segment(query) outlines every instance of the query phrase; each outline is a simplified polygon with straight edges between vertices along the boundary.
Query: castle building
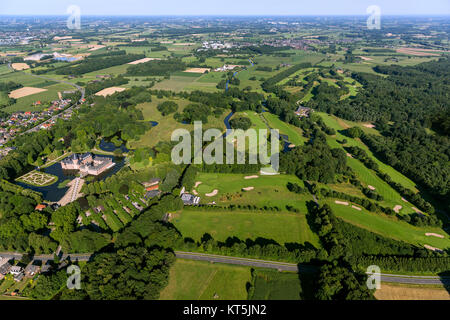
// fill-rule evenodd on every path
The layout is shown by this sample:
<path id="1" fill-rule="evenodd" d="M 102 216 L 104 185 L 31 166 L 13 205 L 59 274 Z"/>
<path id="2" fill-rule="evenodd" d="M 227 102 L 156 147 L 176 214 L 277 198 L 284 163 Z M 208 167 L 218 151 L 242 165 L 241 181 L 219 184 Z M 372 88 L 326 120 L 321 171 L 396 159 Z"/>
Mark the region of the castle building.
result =
<path id="1" fill-rule="evenodd" d="M 84 154 L 74 154 L 67 158 L 61 161 L 62 169 L 67 170 L 78 170 L 81 174 L 88 175 L 92 175 L 96 176 L 115 166 L 115 164 L 110 157 L 103 157 L 89 153 Z"/>

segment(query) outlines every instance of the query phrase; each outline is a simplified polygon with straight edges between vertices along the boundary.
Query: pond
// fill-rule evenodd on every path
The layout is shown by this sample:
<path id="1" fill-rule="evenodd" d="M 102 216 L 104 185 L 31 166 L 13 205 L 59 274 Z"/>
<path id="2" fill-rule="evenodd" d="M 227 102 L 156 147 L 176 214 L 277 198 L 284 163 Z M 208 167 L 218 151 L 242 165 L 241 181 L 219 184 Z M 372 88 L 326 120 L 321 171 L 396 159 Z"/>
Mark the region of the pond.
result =
<path id="1" fill-rule="evenodd" d="M 130 151 L 126 147 L 124 142 L 120 147 L 116 147 L 114 143 L 113 142 L 102 139 L 100 142 L 99 146 L 100 150 L 107 152 L 113 152 L 117 149 L 119 149 L 123 152 L 121 153 L 127 153 Z"/>
<path id="2" fill-rule="evenodd" d="M 30 185 L 20 182 L 16 182 L 17 185 L 42 193 L 44 199 L 48 201 L 55 202 L 59 201 L 65 194 L 70 187 L 58 188 L 59 184 L 67 180 L 72 180 L 76 178 L 78 171 L 70 170 L 63 170 L 60 163 L 58 162 L 47 168 L 41 169 L 41 171 L 54 175 L 58 177 L 58 181 L 50 186 L 42 187 L 38 187 Z M 110 169 L 104 172 L 100 176 L 95 176 L 93 181 L 105 180 L 107 178 L 118 172 L 125 164 L 125 158 L 119 158 L 111 156 L 107 156 L 101 155 L 104 157 L 112 158 L 116 165 Z"/>

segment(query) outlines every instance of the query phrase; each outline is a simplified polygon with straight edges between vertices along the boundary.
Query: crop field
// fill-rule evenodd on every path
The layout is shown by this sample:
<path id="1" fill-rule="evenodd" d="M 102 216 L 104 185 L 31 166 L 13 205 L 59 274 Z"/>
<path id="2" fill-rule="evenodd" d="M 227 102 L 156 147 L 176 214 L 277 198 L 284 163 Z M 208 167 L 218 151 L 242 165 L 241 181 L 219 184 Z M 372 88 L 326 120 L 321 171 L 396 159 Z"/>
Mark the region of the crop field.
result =
<path id="1" fill-rule="evenodd" d="M 379 300 L 450 300 L 450 294 L 446 289 L 442 287 L 438 288 L 432 287 L 419 287 L 415 286 L 395 285 L 387 284 L 383 283 L 380 289 L 376 290 L 375 297 Z"/>
<path id="2" fill-rule="evenodd" d="M 42 89 L 46 89 L 47 91 L 42 92 L 30 95 L 17 99 L 17 102 L 14 104 L 5 108 L 4 111 L 8 112 L 25 111 L 40 111 L 46 108 L 45 104 L 55 100 L 59 100 L 58 92 L 69 90 L 73 90 L 74 88 L 67 84 L 53 84 L 46 87 L 42 87 Z M 34 103 L 41 100 L 41 105 L 37 106 L 33 106 L 33 102 Z"/>
<path id="3" fill-rule="evenodd" d="M 418 245 L 422 247 L 426 244 L 441 249 L 445 249 L 450 247 L 450 239 L 448 234 L 442 229 L 433 227 L 416 227 L 403 221 L 400 221 L 396 218 L 370 212 L 364 209 L 360 211 L 354 209 L 349 206 L 340 205 L 335 203 L 333 199 L 325 201 L 330 205 L 336 215 L 337 216 L 350 223 L 386 237 L 395 239 Z M 444 239 L 438 237 L 426 236 L 425 233 L 436 233 L 444 236 Z"/>
<path id="4" fill-rule="evenodd" d="M 282 273 L 271 270 L 256 270 L 256 277 L 254 283 L 254 290 L 253 295 L 248 299 L 253 300 L 302 300 L 302 286 L 298 274 L 292 273 Z"/>
<path id="5" fill-rule="evenodd" d="M 249 267 L 227 265 L 223 264 L 212 264 L 208 262 L 177 259 L 170 271 L 168 285 L 161 293 L 159 300 L 247 300 L 247 292 L 246 287 L 247 283 L 251 282 L 251 272 Z"/>
<path id="6" fill-rule="evenodd" d="M 206 232 L 211 235 L 215 240 L 224 241 L 230 237 L 236 237 L 241 240 L 245 240 L 249 239 L 254 240 L 261 238 L 275 241 L 282 245 L 286 243 L 295 243 L 304 244 L 308 243 L 316 248 L 320 247 L 317 235 L 312 232 L 306 220 L 305 214 L 297 213 L 278 212 L 238 211 L 204 211 L 193 208 L 187 208 L 182 213 L 174 215 L 172 222 L 184 237 L 189 237 L 198 242 Z"/>

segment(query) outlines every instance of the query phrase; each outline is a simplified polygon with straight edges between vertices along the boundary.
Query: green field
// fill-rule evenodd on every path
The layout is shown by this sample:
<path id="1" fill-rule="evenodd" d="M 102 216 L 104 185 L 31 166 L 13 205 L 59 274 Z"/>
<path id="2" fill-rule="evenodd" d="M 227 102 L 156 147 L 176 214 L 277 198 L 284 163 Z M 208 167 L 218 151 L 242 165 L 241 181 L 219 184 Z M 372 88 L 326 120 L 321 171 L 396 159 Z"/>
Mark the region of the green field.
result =
<path id="1" fill-rule="evenodd" d="M 450 239 L 448 234 L 440 228 L 426 227 L 419 228 L 393 217 L 389 217 L 385 215 L 368 212 L 367 210 L 358 211 L 347 206 L 335 204 L 333 200 L 327 200 L 333 211 L 337 216 L 350 223 L 373 232 L 377 233 L 386 237 L 422 246 L 426 244 L 442 249 L 450 248 Z M 425 233 L 435 233 L 446 236 L 444 239 L 431 236 L 426 236 Z"/>
<path id="2" fill-rule="evenodd" d="M 191 209 L 187 209 L 181 213 L 173 216 L 172 222 L 184 237 L 188 237 L 193 239 L 199 241 L 205 233 L 210 234 L 215 240 L 224 241 L 229 237 L 236 237 L 242 240 L 262 238 L 266 239 L 273 240 L 282 245 L 286 243 L 298 243 L 302 244 L 309 243 L 318 249 L 319 243 L 317 235 L 312 232 L 307 222 L 305 214 L 298 213 L 276 212 L 240 211 L 206 211 Z"/>
<path id="3" fill-rule="evenodd" d="M 303 131 L 299 128 L 286 123 L 279 119 L 279 117 L 275 115 L 268 112 L 263 112 L 263 116 L 267 121 L 270 127 L 274 129 L 278 129 L 281 134 L 288 135 L 290 142 L 297 146 L 304 144 L 307 140 L 303 135 Z"/>
<path id="4" fill-rule="evenodd" d="M 145 121 L 155 121 L 159 123 L 158 125 L 152 128 L 137 141 L 131 142 L 129 144 L 132 149 L 142 147 L 153 147 L 160 141 L 170 141 L 171 139 L 172 132 L 177 129 L 185 129 L 189 131 L 193 130 L 193 125 L 183 124 L 178 122 L 173 118 L 174 114 L 163 116 L 157 109 L 158 104 L 168 100 L 164 98 L 162 100 L 152 96 L 152 102 L 140 104 L 138 108 L 142 110 Z M 208 123 L 203 125 L 203 129 L 212 128 L 216 128 L 221 130 L 225 130 L 224 118 L 228 115 L 229 111 L 224 109 L 224 113 L 218 118 L 212 116 L 208 117 Z M 173 101 L 178 104 L 179 107 L 177 112 L 181 112 L 187 105 L 191 103 L 190 101 L 182 99 L 173 99 Z"/>
<path id="5" fill-rule="evenodd" d="M 369 157 L 377 163 L 381 171 L 386 173 L 391 177 L 393 181 L 397 182 L 410 189 L 416 191 L 415 183 L 390 166 L 378 160 L 363 142 L 359 139 L 354 139 L 343 135 L 340 131 L 355 125 L 359 126 L 368 133 L 372 134 L 377 131 L 372 128 L 368 128 L 361 124 L 344 121 L 336 117 L 319 112 L 314 113 L 320 115 L 326 124 L 328 126 L 334 128 L 337 132 L 336 136 L 327 136 L 327 141 L 332 148 L 344 148 L 338 141 L 347 140 L 347 144 L 344 146 L 357 146 L 365 150 Z M 379 177 L 377 175 L 373 170 L 369 170 L 363 163 L 356 159 L 348 158 L 347 161 L 348 165 L 353 169 L 365 186 L 371 185 L 371 186 L 375 187 L 377 192 L 384 197 L 384 204 L 391 206 L 399 205 L 403 206 L 402 213 L 410 213 L 414 212 L 412 204 L 402 201 L 401 195 Z"/>
<path id="6" fill-rule="evenodd" d="M 160 300 L 214 300 L 216 296 L 216 300 L 247 300 L 247 295 L 246 286 L 251 280 L 251 272 L 249 267 L 234 266 L 222 264 L 214 264 L 207 262 L 176 259 L 177 260 L 170 270 L 169 280 L 169 284 L 161 293 Z"/>
<path id="7" fill-rule="evenodd" d="M 217 189 L 219 193 L 213 197 L 206 197 L 204 193 L 200 192 L 198 196 L 202 197 L 201 203 L 206 203 L 214 201 L 218 204 L 223 205 L 239 204 L 242 205 L 251 204 L 260 207 L 266 206 L 271 207 L 276 206 L 284 210 L 285 206 L 289 205 L 299 209 L 302 213 L 306 213 L 306 201 L 312 200 L 312 196 L 308 194 L 304 194 L 300 195 L 289 192 L 286 186 L 288 182 L 296 183 L 303 187 L 303 182 L 296 177 L 292 175 L 260 176 L 256 179 L 245 179 L 245 176 L 252 176 L 249 174 L 227 174 L 205 173 L 199 173 L 196 180 L 208 185 L 212 190 Z M 244 192 L 241 188 L 254 187 L 254 190 Z"/>
<path id="8" fill-rule="evenodd" d="M 249 300 L 302 300 L 302 286 L 298 274 L 292 273 L 282 273 L 271 270 L 257 270 L 255 279 L 253 284 L 254 288 L 253 294 L 249 298 Z"/>

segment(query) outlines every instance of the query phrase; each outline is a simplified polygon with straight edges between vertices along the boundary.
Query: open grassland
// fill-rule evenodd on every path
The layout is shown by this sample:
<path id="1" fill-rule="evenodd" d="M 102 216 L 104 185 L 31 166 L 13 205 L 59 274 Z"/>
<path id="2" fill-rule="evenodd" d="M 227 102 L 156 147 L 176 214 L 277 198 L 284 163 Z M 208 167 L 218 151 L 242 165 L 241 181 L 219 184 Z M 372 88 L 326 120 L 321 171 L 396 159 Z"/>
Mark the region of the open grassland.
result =
<path id="1" fill-rule="evenodd" d="M 256 270 L 256 277 L 254 283 L 254 288 L 253 295 L 248 299 L 253 300 L 302 300 L 302 288 L 298 273 L 283 273 L 271 270 Z"/>
<path id="2" fill-rule="evenodd" d="M 276 212 L 240 211 L 207 211 L 197 210 L 189 208 L 181 213 L 174 216 L 171 220 L 184 237 L 188 237 L 200 242 L 203 235 L 207 233 L 211 235 L 215 240 L 224 241 L 230 237 L 236 237 L 243 241 L 248 239 L 255 240 L 259 238 L 273 240 L 282 245 L 286 243 L 296 243 L 303 244 L 308 243 L 317 248 L 319 247 L 318 237 L 310 229 L 304 214 L 298 213 Z"/>
<path id="3" fill-rule="evenodd" d="M 427 287 L 411 286 L 388 284 L 383 283 L 380 289 L 376 290 L 375 295 L 376 300 L 450 300 L 450 294 L 445 288 L 441 287 Z"/>
<path id="4" fill-rule="evenodd" d="M 183 124 L 178 122 L 173 118 L 174 114 L 163 116 L 157 109 L 158 104 L 168 100 L 166 98 L 160 99 L 153 97 L 153 101 L 151 102 L 141 104 L 137 106 L 142 110 L 145 121 L 154 121 L 158 122 L 158 125 L 152 128 L 137 141 L 131 142 L 130 143 L 131 148 L 146 147 L 146 146 L 153 147 L 160 141 L 170 141 L 171 139 L 172 132 L 177 129 L 185 129 L 190 131 L 193 130 L 193 125 L 189 124 Z M 224 109 L 224 113 L 218 118 L 211 116 L 208 117 L 208 123 L 203 125 L 203 129 L 212 128 L 217 128 L 223 130 L 225 130 L 224 118 L 228 115 L 229 111 Z M 177 112 L 182 112 L 186 106 L 193 102 L 183 99 L 172 99 L 179 107 Z"/>
<path id="5" fill-rule="evenodd" d="M 422 248 L 425 244 L 442 249 L 450 248 L 450 239 L 448 234 L 442 229 L 433 227 L 416 227 L 403 221 L 399 221 L 397 218 L 370 212 L 364 209 L 360 211 L 354 209 L 350 206 L 346 206 L 337 204 L 332 200 L 323 201 L 329 204 L 337 216 L 350 223 L 386 237 L 418 245 Z M 424 235 L 427 233 L 434 233 L 444 235 L 446 238 L 441 238 Z"/>
<path id="6" fill-rule="evenodd" d="M 169 278 L 169 284 L 161 293 L 159 300 L 247 300 L 247 295 L 246 286 L 251 280 L 251 272 L 249 267 L 234 266 L 222 264 L 213 264 L 208 262 L 177 259 L 170 271 Z"/>

